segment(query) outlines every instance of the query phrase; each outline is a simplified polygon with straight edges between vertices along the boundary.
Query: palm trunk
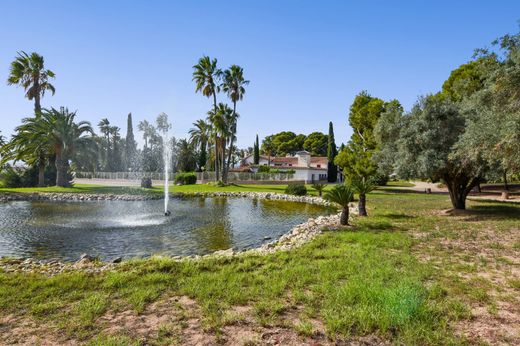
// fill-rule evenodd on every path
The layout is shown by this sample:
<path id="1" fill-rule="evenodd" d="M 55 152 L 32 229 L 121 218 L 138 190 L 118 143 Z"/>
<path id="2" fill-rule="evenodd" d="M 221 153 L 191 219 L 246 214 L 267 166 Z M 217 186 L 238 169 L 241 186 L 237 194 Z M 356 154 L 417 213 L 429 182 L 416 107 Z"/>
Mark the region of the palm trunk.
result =
<path id="1" fill-rule="evenodd" d="M 220 174 L 219 165 L 219 148 L 220 146 L 219 139 L 218 136 L 215 140 L 215 181 L 219 181 Z"/>
<path id="2" fill-rule="evenodd" d="M 222 174 L 222 179 L 224 183 L 227 183 L 226 164 L 225 155 L 226 157 L 226 143 L 227 139 L 225 138 L 222 139 L 222 144 L 223 144 L 221 153 L 222 159 L 222 168 L 221 166 Z"/>
<path id="3" fill-rule="evenodd" d="M 366 196 L 365 194 L 361 194 L 359 195 L 359 199 L 358 208 L 359 216 L 367 216 L 366 205 Z"/>
<path id="4" fill-rule="evenodd" d="M 38 166 L 38 187 L 44 187 L 45 185 L 45 158 L 42 152 L 40 152 Z"/>
<path id="5" fill-rule="evenodd" d="M 56 168 L 57 172 L 56 181 L 56 185 L 60 187 L 66 187 L 68 186 L 67 171 L 67 167 L 68 167 L 67 163 L 63 157 L 61 148 L 60 148 L 56 150 Z"/>
<path id="6" fill-rule="evenodd" d="M 340 223 L 342 225 L 348 225 L 349 215 L 349 210 L 348 205 L 347 207 L 343 207 L 342 212 L 341 210 Z"/>

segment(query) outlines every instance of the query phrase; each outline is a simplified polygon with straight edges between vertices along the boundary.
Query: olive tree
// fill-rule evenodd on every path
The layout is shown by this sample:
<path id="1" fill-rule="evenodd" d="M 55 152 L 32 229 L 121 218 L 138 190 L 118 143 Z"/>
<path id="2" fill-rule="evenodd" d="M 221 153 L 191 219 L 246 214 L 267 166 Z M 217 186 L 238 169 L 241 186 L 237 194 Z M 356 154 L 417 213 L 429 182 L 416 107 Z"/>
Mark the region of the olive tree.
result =
<path id="1" fill-rule="evenodd" d="M 409 114 L 403 117 L 403 124 L 398 141 L 398 153 L 396 157 L 396 168 L 399 175 L 406 178 L 421 178 L 445 182 L 454 209 L 466 209 L 466 197 L 473 188 L 479 184 L 487 168 L 485 160 L 479 155 L 473 157 L 460 155 L 458 148 L 466 127 L 467 115 L 461 109 L 459 105 L 440 94 L 420 98 Z"/>

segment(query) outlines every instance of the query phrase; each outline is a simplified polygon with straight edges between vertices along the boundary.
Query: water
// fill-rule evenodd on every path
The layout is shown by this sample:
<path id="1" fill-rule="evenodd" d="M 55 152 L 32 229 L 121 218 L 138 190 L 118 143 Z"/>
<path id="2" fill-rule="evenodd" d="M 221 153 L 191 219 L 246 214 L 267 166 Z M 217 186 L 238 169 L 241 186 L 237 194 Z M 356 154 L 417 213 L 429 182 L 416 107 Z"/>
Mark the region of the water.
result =
<path id="1" fill-rule="evenodd" d="M 185 198 L 176 200 L 171 205 L 171 217 L 164 217 L 161 211 L 162 200 L 148 201 L 102 201 L 68 202 L 36 201 L 16 201 L 0 204 L 0 256 L 29 257 L 44 259 L 77 260 L 82 253 L 98 256 L 105 261 L 119 256 L 127 258 L 156 254 L 172 255 L 202 255 L 218 250 L 233 248 L 241 250 L 261 246 L 267 236 L 274 240 L 298 224 L 304 222 L 310 217 L 329 214 L 332 209 L 301 203 L 266 200 L 255 200 L 239 198 Z"/>

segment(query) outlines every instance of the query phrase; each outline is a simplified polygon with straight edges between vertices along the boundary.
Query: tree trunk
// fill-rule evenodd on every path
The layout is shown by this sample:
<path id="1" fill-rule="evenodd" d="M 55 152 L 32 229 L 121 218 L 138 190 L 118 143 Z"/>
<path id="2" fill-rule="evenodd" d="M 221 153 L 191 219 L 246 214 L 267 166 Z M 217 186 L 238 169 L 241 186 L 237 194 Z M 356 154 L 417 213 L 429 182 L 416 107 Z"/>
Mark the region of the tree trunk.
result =
<path id="1" fill-rule="evenodd" d="M 60 187 L 67 187 L 69 184 L 67 177 L 67 171 L 68 165 L 64 158 L 63 158 L 61 150 L 56 150 L 56 170 L 57 174 L 56 179 L 56 185 Z"/>
<path id="2" fill-rule="evenodd" d="M 359 199 L 358 208 L 359 216 L 367 216 L 366 205 L 366 196 L 365 194 L 361 194 L 359 195 Z"/>
<path id="3" fill-rule="evenodd" d="M 480 181 L 479 177 L 471 178 L 464 176 L 458 176 L 454 178 L 450 177 L 445 177 L 444 180 L 448 188 L 452 205 L 454 209 L 466 210 L 466 198 L 469 193 Z"/>
<path id="4" fill-rule="evenodd" d="M 44 187 L 45 185 L 45 158 L 41 152 L 40 155 L 38 165 L 38 187 Z"/>
<path id="5" fill-rule="evenodd" d="M 227 183 L 226 166 L 225 153 L 226 155 L 226 138 L 223 138 L 222 141 L 222 147 L 221 151 L 222 159 L 222 164 L 221 168 L 222 172 L 222 179 L 224 183 Z"/>
<path id="6" fill-rule="evenodd" d="M 217 137 L 215 141 L 215 181 L 218 181 L 220 176 L 219 163 L 219 155 L 220 157 L 219 150 L 220 145 L 219 142 L 219 138 Z"/>
<path id="7" fill-rule="evenodd" d="M 39 83 L 35 83 L 34 87 L 37 91 L 35 95 L 34 96 L 34 106 L 35 116 L 39 116 L 39 115 L 41 112 L 41 108 L 40 99 L 41 97 L 39 91 L 38 92 L 39 87 Z"/>
<path id="8" fill-rule="evenodd" d="M 349 210 L 348 205 L 347 207 L 343 207 L 340 218 L 340 224 L 343 225 L 348 225 L 349 214 Z"/>
<path id="9" fill-rule="evenodd" d="M 505 169 L 503 173 L 504 189 L 506 191 L 510 190 L 509 189 L 507 178 L 507 172 Z"/>

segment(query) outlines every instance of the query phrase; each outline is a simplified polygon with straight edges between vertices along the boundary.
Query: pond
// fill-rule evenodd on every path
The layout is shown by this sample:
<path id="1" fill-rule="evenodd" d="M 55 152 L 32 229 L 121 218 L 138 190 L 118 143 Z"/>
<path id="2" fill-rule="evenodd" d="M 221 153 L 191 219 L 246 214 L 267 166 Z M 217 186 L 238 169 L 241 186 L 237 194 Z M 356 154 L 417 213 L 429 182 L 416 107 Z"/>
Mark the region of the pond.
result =
<path id="1" fill-rule="evenodd" d="M 171 255 L 200 255 L 231 248 L 242 250 L 259 246 L 264 242 L 273 240 L 286 233 L 295 225 L 305 222 L 308 218 L 332 213 L 331 209 L 320 206 L 294 202 L 237 198 L 201 198 L 174 199 L 170 201 L 171 217 L 163 216 L 163 200 L 143 201 L 83 201 L 79 202 L 29 201 L 14 201 L 0 205 L 0 256 L 43 259 L 77 260 L 82 253 L 98 256 L 101 260 L 110 260 L 117 257 L 130 258 L 156 254 Z"/>

